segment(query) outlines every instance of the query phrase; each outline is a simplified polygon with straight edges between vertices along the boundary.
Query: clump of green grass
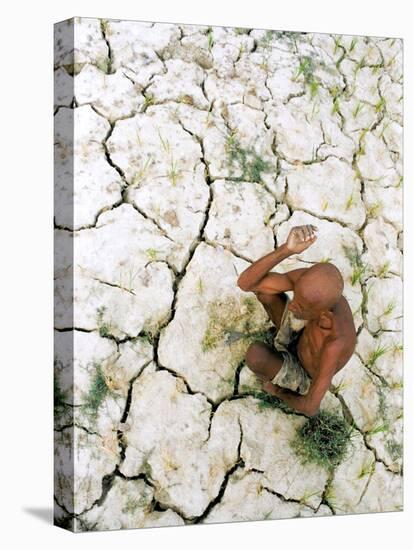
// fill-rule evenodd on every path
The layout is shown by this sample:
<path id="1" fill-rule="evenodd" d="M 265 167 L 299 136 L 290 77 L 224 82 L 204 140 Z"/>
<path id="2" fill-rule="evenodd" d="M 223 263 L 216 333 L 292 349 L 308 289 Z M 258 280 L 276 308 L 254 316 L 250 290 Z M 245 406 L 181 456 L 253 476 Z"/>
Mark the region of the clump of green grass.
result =
<path id="1" fill-rule="evenodd" d="M 314 71 L 315 69 L 314 62 L 312 58 L 308 56 L 303 56 L 300 60 L 296 73 L 293 78 L 293 80 L 297 80 L 300 75 L 304 75 L 303 76 L 306 82 L 312 80 Z"/>
<path id="2" fill-rule="evenodd" d="M 181 176 L 182 175 L 182 171 L 178 168 L 178 163 L 172 157 L 171 159 L 170 168 L 168 172 L 168 176 L 173 186 L 175 186 L 178 180 Z"/>
<path id="3" fill-rule="evenodd" d="M 377 202 L 368 207 L 366 211 L 366 216 L 369 218 L 373 218 L 377 217 L 379 213 L 382 209 L 383 207 L 382 203 L 378 202 Z"/>
<path id="4" fill-rule="evenodd" d="M 390 267 L 390 263 L 391 262 L 387 261 L 381 265 L 379 269 L 377 274 L 379 278 L 383 278 L 384 277 L 388 274 Z"/>
<path id="5" fill-rule="evenodd" d="M 351 247 L 344 245 L 342 245 L 344 252 L 346 256 L 349 260 L 353 270 L 351 278 L 351 285 L 354 286 L 357 282 L 361 282 L 367 268 L 367 266 L 362 262 L 361 256 L 356 247 Z"/>
<path id="6" fill-rule="evenodd" d="M 389 425 L 387 421 L 384 422 L 376 425 L 367 432 L 367 435 L 371 436 L 372 435 L 383 432 L 387 432 L 389 429 Z"/>
<path id="7" fill-rule="evenodd" d="M 354 203 L 354 194 L 351 194 L 348 199 L 346 203 L 345 209 L 348 210 L 351 208 Z"/>
<path id="8" fill-rule="evenodd" d="M 354 71 L 355 75 L 357 75 L 358 71 L 366 66 L 365 56 L 356 64 Z"/>
<path id="9" fill-rule="evenodd" d="M 138 170 L 134 176 L 133 179 L 132 185 L 135 186 L 142 182 L 145 177 L 148 170 L 153 160 L 153 158 L 149 154 L 147 158 L 141 167 Z"/>
<path id="10" fill-rule="evenodd" d="M 350 52 L 348 53 L 351 53 L 355 47 L 357 43 L 357 39 L 353 38 L 352 40 L 348 51 Z"/>
<path id="11" fill-rule="evenodd" d="M 145 251 L 148 257 L 151 261 L 156 261 L 158 252 L 159 251 L 153 248 L 149 248 Z"/>
<path id="12" fill-rule="evenodd" d="M 394 301 L 390 301 L 384 310 L 382 314 L 382 316 L 387 316 L 391 314 L 394 310 L 396 306 L 396 304 Z"/>
<path id="13" fill-rule="evenodd" d="M 144 112 L 148 106 L 154 103 L 155 98 L 153 94 L 147 93 L 149 94 L 144 95 L 144 101 L 142 105 L 141 112 Z"/>
<path id="14" fill-rule="evenodd" d="M 335 54 L 337 53 L 339 48 L 343 46 L 342 45 L 341 41 L 342 37 L 341 35 L 336 35 L 338 36 L 332 36 L 335 46 L 334 45 L 333 55 L 337 55 Z"/>
<path id="15" fill-rule="evenodd" d="M 89 391 L 86 397 L 85 406 L 94 415 L 96 415 L 99 408 L 105 397 L 111 392 L 106 382 L 106 378 L 99 363 L 94 363 L 95 372 L 92 381 Z"/>
<path id="16" fill-rule="evenodd" d="M 264 36 L 258 41 L 258 45 L 264 49 L 269 47 L 273 39 L 276 35 L 275 31 L 267 30 Z"/>
<path id="17" fill-rule="evenodd" d="M 369 354 L 366 365 L 369 369 L 370 368 L 375 365 L 378 359 L 386 353 L 392 349 L 389 347 L 383 346 L 379 346 Z"/>
<path id="18" fill-rule="evenodd" d="M 357 118 L 357 117 L 360 113 L 364 105 L 364 104 L 359 101 L 356 106 L 352 113 L 353 117 L 353 118 Z"/>
<path id="19" fill-rule="evenodd" d="M 104 315 L 106 310 L 106 306 L 102 306 L 98 308 L 97 309 L 97 323 L 100 336 L 105 337 L 109 336 L 113 327 L 110 324 L 103 320 Z"/>
<path id="20" fill-rule="evenodd" d="M 340 106 L 338 97 L 336 97 L 333 99 L 333 103 L 332 114 L 339 113 L 340 109 Z"/>
<path id="21" fill-rule="evenodd" d="M 358 476 L 359 479 L 373 473 L 375 469 L 375 460 L 374 458 L 370 458 L 369 460 L 363 463 L 360 469 Z"/>
<path id="22" fill-rule="evenodd" d="M 303 464 L 313 463 L 331 470 L 346 458 L 354 432 L 354 428 L 350 425 L 339 415 L 326 411 L 320 411 L 317 415 L 309 418 L 297 432 L 295 437 L 291 443 L 293 449 Z"/>
<path id="23" fill-rule="evenodd" d="M 314 74 L 315 68 L 314 60 L 309 56 L 305 56 L 300 59 L 300 62 L 296 72 L 293 78 L 293 81 L 296 81 L 300 75 L 302 75 L 307 86 L 309 87 L 311 99 L 314 99 L 317 95 L 320 83 L 317 79 Z"/>
<path id="24" fill-rule="evenodd" d="M 261 183 L 261 174 L 270 172 L 274 168 L 272 164 L 258 155 L 254 149 L 250 148 L 243 148 L 238 139 L 235 132 L 234 132 L 228 136 L 225 147 L 231 172 L 234 170 L 234 164 L 237 163 L 242 172 L 241 177 L 236 179 L 243 181 L 243 180 Z"/>
<path id="25" fill-rule="evenodd" d="M 248 33 L 250 29 L 241 27 L 235 27 L 234 32 L 239 35 L 242 34 L 248 34 Z"/>
<path id="26" fill-rule="evenodd" d="M 384 110 L 385 108 L 386 102 L 384 98 L 382 96 L 375 106 L 375 110 L 376 112 L 380 112 Z"/>

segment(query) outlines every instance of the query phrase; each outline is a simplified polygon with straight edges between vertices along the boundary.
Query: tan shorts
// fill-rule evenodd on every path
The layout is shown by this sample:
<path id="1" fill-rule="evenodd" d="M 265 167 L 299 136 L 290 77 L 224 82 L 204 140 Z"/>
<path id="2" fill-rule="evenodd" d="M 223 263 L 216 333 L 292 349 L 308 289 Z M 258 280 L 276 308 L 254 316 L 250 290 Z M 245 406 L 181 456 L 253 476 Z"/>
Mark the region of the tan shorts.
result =
<path id="1" fill-rule="evenodd" d="M 287 307 L 291 300 L 287 295 L 287 299 L 281 322 L 280 327 L 274 339 L 274 348 L 282 355 L 284 360 L 281 369 L 271 381 L 272 383 L 304 395 L 308 392 L 312 379 L 301 364 L 297 356 L 288 349 L 288 346 L 294 342 L 298 336 L 298 334 L 304 327 L 307 321 L 296 319 Z"/>

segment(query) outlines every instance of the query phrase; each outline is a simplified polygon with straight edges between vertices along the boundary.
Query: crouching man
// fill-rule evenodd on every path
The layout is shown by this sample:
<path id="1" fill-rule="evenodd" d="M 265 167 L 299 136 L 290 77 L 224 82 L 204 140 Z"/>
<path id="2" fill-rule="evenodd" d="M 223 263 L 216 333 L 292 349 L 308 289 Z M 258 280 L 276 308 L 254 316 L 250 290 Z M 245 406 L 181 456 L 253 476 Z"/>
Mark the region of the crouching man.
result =
<path id="1" fill-rule="evenodd" d="M 246 364 L 263 383 L 263 389 L 286 402 L 289 407 L 308 416 L 313 416 L 318 413 L 321 401 L 329 388 L 333 377 L 348 361 L 354 352 L 356 341 L 356 332 L 352 313 L 348 303 L 342 294 L 344 283 L 340 272 L 332 263 L 315 263 L 309 268 L 295 269 L 285 273 L 269 272 L 279 263 L 292 255 L 301 253 L 315 242 L 317 227 L 310 225 L 292 227 L 285 244 L 251 264 L 238 278 L 238 285 L 242 290 L 255 293 L 257 298 L 262 304 L 278 331 L 274 340 L 274 348 L 262 342 L 251 343 L 246 354 Z M 293 300 L 286 295 L 285 291 L 293 291 Z"/>

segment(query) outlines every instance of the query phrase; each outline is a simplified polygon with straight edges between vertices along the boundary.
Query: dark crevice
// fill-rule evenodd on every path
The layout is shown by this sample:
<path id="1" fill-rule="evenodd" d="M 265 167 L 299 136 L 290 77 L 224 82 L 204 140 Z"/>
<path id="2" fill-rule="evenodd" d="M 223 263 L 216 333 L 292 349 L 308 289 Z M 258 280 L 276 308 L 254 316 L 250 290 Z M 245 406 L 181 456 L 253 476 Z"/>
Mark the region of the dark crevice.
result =
<path id="1" fill-rule="evenodd" d="M 111 74 L 115 71 L 112 70 L 112 65 L 113 61 L 112 56 L 112 51 L 109 40 L 108 40 L 107 36 L 106 27 L 109 21 L 102 19 L 100 21 L 100 27 L 102 36 L 107 46 L 108 51 L 107 74 Z"/>
<path id="2" fill-rule="evenodd" d="M 368 433 L 364 433 L 357 425 L 349 408 L 346 403 L 344 399 L 340 394 L 338 390 L 332 390 L 332 392 L 335 396 L 340 402 L 342 407 L 344 419 L 355 429 L 359 432 L 363 439 L 364 444 L 366 448 L 373 452 L 375 458 L 375 462 L 380 462 L 388 472 L 394 475 L 402 475 L 396 473 L 390 469 L 386 463 L 379 457 L 376 449 L 371 445 L 367 441 Z"/>
<path id="3" fill-rule="evenodd" d="M 235 396 L 239 394 L 239 384 L 240 374 L 244 366 L 246 365 L 245 360 L 242 360 L 237 367 L 234 374 L 234 383 L 233 396 Z"/>
<path id="4" fill-rule="evenodd" d="M 316 509 L 317 513 L 322 504 L 323 505 L 327 506 L 331 511 L 333 515 L 336 515 L 336 512 L 332 506 L 328 501 L 327 498 L 327 494 L 332 483 L 334 478 L 334 470 L 330 470 L 328 476 L 321 498 L 320 503 Z"/>
<path id="5" fill-rule="evenodd" d="M 316 509 L 312 506 L 301 501 L 297 499 L 289 498 L 285 497 L 282 493 L 277 492 L 274 490 L 270 488 L 263 485 L 262 484 L 262 489 L 275 496 L 279 498 L 282 502 L 289 503 L 295 503 L 305 507 L 315 513 Z"/>
<path id="6" fill-rule="evenodd" d="M 207 517 L 211 510 L 221 501 L 224 494 L 230 477 L 237 469 L 245 466 L 244 461 L 241 456 L 241 448 L 243 436 L 242 426 L 240 421 L 238 417 L 238 423 L 240 431 L 240 437 L 237 452 L 237 459 L 233 465 L 226 473 L 222 482 L 219 490 L 217 495 L 208 505 L 204 511 L 200 516 L 193 518 L 188 518 L 188 522 L 193 524 L 197 524 L 202 523 L 203 519 Z"/>

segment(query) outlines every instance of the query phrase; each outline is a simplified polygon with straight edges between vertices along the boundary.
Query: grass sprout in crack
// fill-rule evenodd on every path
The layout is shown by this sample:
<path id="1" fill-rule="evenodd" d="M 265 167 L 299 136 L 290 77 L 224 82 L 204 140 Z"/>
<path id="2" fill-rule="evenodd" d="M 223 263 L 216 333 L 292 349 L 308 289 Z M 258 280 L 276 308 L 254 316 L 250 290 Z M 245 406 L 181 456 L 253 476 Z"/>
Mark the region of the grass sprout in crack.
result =
<path id="1" fill-rule="evenodd" d="M 349 455 L 352 445 L 352 439 L 356 432 L 355 428 L 349 424 L 339 415 L 326 411 L 320 411 L 318 415 L 309 418 L 297 432 L 295 437 L 291 443 L 293 449 L 303 464 L 313 463 L 331 470 L 343 461 Z"/>
<path id="2" fill-rule="evenodd" d="M 102 366 L 98 363 L 94 363 L 95 372 L 94 373 L 89 391 L 88 391 L 84 405 L 84 407 L 95 420 L 99 409 L 105 399 L 109 396 L 116 397 L 116 392 L 113 391 L 113 380 L 103 372 Z"/>
<path id="3" fill-rule="evenodd" d="M 233 172 L 235 167 L 239 168 L 243 174 L 238 178 L 232 178 L 235 180 L 262 183 L 261 174 L 265 173 L 275 172 L 275 167 L 269 162 L 265 160 L 252 148 L 242 148 L 235 129 L 228 137 L 226 141 L 225 147 L 228 159 L 231 175 Z"/>

